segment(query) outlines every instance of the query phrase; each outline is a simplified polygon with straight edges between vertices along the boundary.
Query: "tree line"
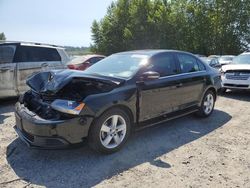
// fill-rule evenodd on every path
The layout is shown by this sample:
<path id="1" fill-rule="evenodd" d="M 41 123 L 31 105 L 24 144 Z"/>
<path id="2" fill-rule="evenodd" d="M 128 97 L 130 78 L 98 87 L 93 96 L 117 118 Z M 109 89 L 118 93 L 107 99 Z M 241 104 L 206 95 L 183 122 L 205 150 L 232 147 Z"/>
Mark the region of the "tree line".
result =
<path id="1" fill-rule="evenodd" d="M 94 21 L 91 27 L 93 44 L 91 46 L 92 51 L 108 55 L 116 52 L 128 50 L 143 49 L 152 49 L 156 48 L 165 49 L 177 49 L 205 55 L 216 54 L 237 54 L 247 49 L 250 42 L 250 1 L 248 0 L 157 0 L 117 0 L 110 5 L 105 16 L 99 21 Z"/>

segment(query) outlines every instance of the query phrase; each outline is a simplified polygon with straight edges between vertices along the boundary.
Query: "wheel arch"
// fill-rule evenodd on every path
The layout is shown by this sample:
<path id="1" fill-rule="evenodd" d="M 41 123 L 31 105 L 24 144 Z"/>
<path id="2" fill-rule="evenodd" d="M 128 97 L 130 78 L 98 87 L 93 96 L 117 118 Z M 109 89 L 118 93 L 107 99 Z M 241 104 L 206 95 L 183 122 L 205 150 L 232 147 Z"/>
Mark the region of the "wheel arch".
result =
<path id="1" fill-rule="evenodd" d="M 217 98 L 217 91 L 215 87 L 211 86 L 210 86 L 206 88 L 203 93 L 200 101 L 199 106 L 201 106 L 202 102 L 203 99 L 205 94 L 209 91 L 212 91 L 215 97 L 215 102 Z"/>
<path id="2" fill-rule="evenodd" d="M 111 106 L 110 106 L 98 112 L 94 118 L 89 128 L 88 133 L 89 135 L 89 132 L 93 124 L 95 123 L 96 119 L 106 112 L 112 109 L 119 108 L 123 110 L 124 112 L 125 110 L 126 115 L 127 113 L 129 117 L 131 122 L 131 128 L 133 128 L 135 124 L 136 117 L 133 113 L 131 109 L 127 106 L 123 104 L 116 104 Z"/>

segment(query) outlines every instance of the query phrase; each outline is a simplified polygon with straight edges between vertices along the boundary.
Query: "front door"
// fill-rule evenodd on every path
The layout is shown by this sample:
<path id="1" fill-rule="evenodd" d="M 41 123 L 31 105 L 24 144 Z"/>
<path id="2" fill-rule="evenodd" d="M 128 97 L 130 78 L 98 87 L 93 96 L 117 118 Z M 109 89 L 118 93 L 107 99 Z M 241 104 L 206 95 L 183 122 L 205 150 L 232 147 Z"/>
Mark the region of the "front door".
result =
<path id="1" fill-rule="evenodd" d="M 149 119 L 153 118 L 172 112 L 178 104 L 179 97 L 176 93 L 179 87 L 180 82 L 176 81 L 175 77 L 177 73 L 177 69 L 173 53 L 162 53 L 152 58 L 150 63 L 145 71 L 154 71 L 160 73 L 160 78 L 156 80 L 150 81 L 146 81 L 138 86 L 139 88 L 139 94 L 140 98 L 139 102 L 140 108 L 139 117 L 139 121 L 145 121 Z"/>
<path id="2" fill-rule="evenodd" d="M 13 59 L 15 52 L 16 46 L 14 45 L 1 45 L 0 48 L 0 98 L 8 97 L 17 95 L 16 90 L 16 81 L 15 77 L 16 65 L 17 64 L 13 63 Z"/>

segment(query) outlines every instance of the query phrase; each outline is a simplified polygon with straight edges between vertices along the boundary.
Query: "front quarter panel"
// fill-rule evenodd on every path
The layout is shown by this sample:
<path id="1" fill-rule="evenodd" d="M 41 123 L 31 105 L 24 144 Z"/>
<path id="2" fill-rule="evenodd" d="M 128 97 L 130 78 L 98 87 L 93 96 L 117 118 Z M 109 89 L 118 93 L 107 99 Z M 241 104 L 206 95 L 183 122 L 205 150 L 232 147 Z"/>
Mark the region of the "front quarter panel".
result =
<path id="1" fill-rule="evenodd" d="M 119 87 L 109 92 L 99 94 L 91 95 L 85 98 L 84 101 L 86 108 L 83 109 L 80 115 L 88 115 L 96 117 L 98 117 L 105 111 L 115 106 L 120 106 L 118 105 L 125 107 L 130 110 L 134 118 L 133 118 L 135 121 L 136 113 L 136 94 L 137 92 L 136 85 L 126 85 Z"/>

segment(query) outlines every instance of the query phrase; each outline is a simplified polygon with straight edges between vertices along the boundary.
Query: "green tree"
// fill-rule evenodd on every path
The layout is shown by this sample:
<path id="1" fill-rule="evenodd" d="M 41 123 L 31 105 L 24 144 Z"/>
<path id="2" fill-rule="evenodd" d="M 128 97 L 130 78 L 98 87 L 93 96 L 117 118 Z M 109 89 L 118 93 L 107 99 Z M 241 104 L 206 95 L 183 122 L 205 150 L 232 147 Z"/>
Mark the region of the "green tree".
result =
<path id="1" fill-rule="evenodd" d="M 246 49 L 250 41 L 250 0 L 244 0 L 177 0 L 173 1 L 165 0 L 118 0 L 111 4 L 107 11 L 107 13 L 101 21 L 94 21 L 92 27 L 92 37 L 93 41 L 92 50 L 96 52 L 100 52 L 108 55 L 112 53 L 127 50 L 153 48 L 163 48 L 184 50 L 196 53 L 207 54 L 237 54 Z"/>
<path id="2" fill-rule="evenodd" d="M 0 33 L 0 40 L 6 40 L 5 34 L 4 33 Z"/>

